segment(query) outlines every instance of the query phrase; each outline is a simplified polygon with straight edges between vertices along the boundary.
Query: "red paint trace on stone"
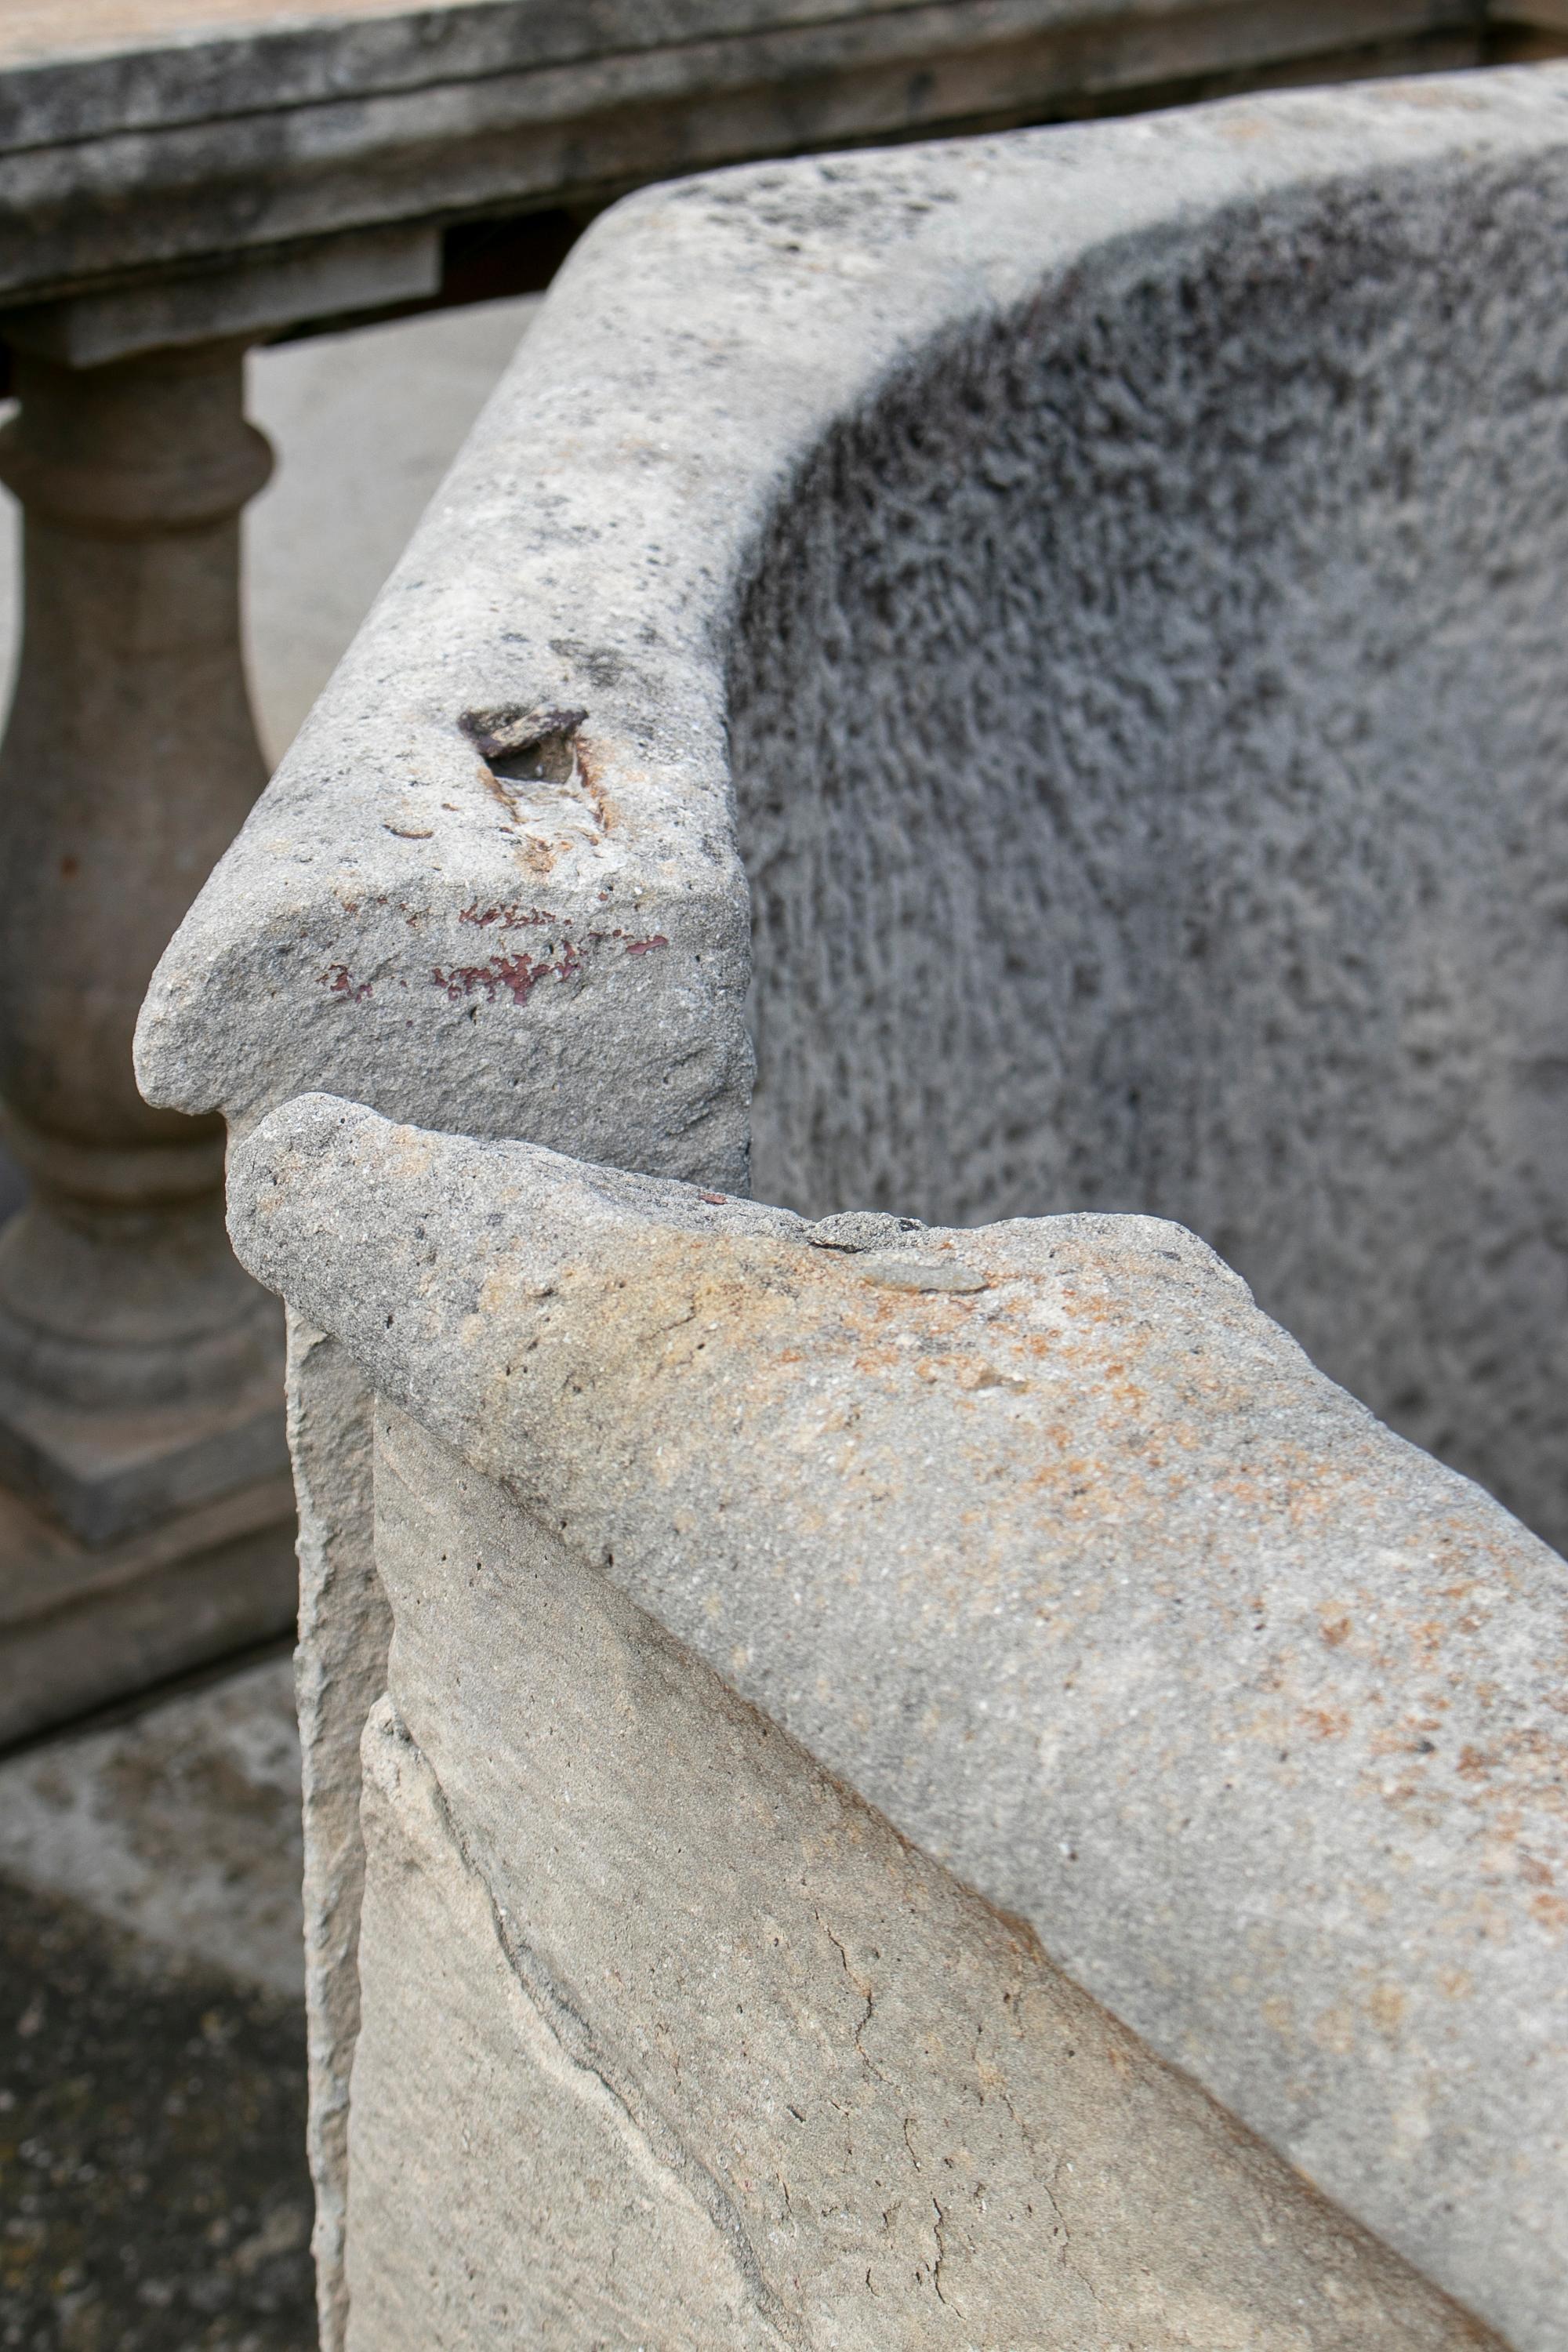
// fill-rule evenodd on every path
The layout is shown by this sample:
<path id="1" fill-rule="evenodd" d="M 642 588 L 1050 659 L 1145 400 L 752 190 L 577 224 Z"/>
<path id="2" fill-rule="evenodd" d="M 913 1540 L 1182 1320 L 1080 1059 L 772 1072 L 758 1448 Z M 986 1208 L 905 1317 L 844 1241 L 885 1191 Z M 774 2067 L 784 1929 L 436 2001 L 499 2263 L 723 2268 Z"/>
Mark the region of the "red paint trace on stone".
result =
<path id="1" fill-rule="evenodd" d="M 328 987 L 330 991 L 355 1003 L 363 1002 L 373 995 L 373 985 L 369 981 L 356 982 L 347 966 L 337 962 L 317 976 L 318 983 Z"/>
<path id="2" fill-rule="evenodd" d="M 455 967 L 447 972 L 436 966 L 432 971 L 432 982 L 445 991 L 451 1002 L 458 1003 L 464 996 L 481 992 L 491 1003 L 503 992 L 510 994 L 513 1002 L 521 1006 L 541 981 L 550 976 L 564 982 L 575 977 L 583 970 L 582 961 L 572 943 L 566 942 L 561 961 L 553 964 L 547 956 L 535 960 L 521 952 L 492 956 L 484 966 Z"/>
<path id="3" fill-rule="evenodd" d="M 531 956 L 521 950 L 494 952 L 483 964 L 431 968 L 431 983 L 444 991 L 453 1003 L 478 993 L 490 1003 L 504 994 L 521 1007 L 542 981 L 550 978 L 569 982 L 583 974 L 587 958 L 608 940 L 605 933 L 589 931 L 581 942 L 562 936 L 558 957 L 552 941 L 542 955 Z M 476 905 L 459 914 L 460 920 L 480 927 L 497 920 L 506 925 L 551 926 L 564 934 L 571 921 L 536 909 L 480 908 Z M 638 956 L 670 944 L 664 935 L 654 935 L 643 940 L 625 941 L 625 954 Z"/>

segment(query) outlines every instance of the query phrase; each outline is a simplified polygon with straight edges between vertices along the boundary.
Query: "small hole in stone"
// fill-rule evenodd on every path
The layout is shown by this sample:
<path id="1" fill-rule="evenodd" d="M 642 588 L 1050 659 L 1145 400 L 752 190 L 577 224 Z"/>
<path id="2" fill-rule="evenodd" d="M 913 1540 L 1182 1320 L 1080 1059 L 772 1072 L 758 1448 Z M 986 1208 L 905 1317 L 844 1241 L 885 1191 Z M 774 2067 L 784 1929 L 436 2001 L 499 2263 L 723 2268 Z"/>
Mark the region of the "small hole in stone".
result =
<path id="1" fill-rule="evenodd" d="M 574 735 L 587 716 L 583 709 L 551 706 L 510 705 L 495 709 L 466 711 L 458 721 L 498 781 L 570 782 L 575 769 Z"/>

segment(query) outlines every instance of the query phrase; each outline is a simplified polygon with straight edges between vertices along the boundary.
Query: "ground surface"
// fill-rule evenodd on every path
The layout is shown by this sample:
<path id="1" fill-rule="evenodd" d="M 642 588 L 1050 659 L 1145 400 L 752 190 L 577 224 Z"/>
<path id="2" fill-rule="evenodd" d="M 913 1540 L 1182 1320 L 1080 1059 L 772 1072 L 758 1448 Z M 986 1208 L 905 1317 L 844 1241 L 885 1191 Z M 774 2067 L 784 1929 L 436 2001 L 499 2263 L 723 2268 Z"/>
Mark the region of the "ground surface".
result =
<path id="1" fill-rule="evenodd" d="M 311 2200 L 304 2163 L 304 2028 L 300 2004 L 205 1969 L 160 1967 L 83 1906 L 0 1882 L 0 2345 L 28 2352 L 302 2352 L 312 2337 L 313 2290 L 309 2255 Z"/>
<path id="2" fill-rule="evenodd" d="M 289 1659 L 278 1656 L 163 1699 L 116 1723 L 42 1743 L 0 1763 L 0 2346 L 7 2352 L 303 2352 L 313 2340 L 310 2188 L 304 2162 L 304 2030 L 300 1991 L 299 1770 Z"/>

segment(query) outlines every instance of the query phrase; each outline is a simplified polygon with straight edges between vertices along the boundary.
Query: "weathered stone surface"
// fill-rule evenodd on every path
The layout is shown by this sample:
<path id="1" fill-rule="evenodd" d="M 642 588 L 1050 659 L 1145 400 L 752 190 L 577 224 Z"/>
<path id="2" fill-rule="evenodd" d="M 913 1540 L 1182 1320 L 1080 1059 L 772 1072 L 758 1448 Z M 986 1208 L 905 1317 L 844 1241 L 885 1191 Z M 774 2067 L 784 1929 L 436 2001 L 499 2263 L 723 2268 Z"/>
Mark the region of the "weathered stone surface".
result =
<path id="1" fill-rule="evenodd" d="M 355 648 L 156 979 L 142 1027 L 142 1079 L 159 1098 L 248 1121 L 268 1100 L 317 1085 L 434 1127 L 529 1136 L 594 1159 L 739 1185 L 745 1141 L 744 924 L 754 925 L 759 1185 L 806 1210 L 878 1196 L 947 1220 L 1083 1205 L 1172 1213 L 1222 1248 L 1335 1377 L 1552 1537 L 1568 1528 L 1553 1408 L 1565 1342 L 1556 875 L 1568 704 L 1556 623 L 1568 491 L 1547 419 L 1568 378 L 1557 264 L 1568 208 L 1563 78 L 1545 71 L 1239 103 L 1204 113 L 736 173 L 634 198 L 580 247 Z M 565 782 L 497 777 L 458 725 L 464 711 L 553 702 L 588 711 Z"/>
<path id="2" fill-rule="evenodd" d="M 32 2352 L 303 2352 L 310 2314 L 310 2179 L 304 2158 L 304 2021 L 300 2000 L 299 1757 L 289 1658 L 279 1655 L 223 1680 L 162 1699 L 129 1719 L 41 1744 L 0 1764 L 0 2339 Z"/>
<path id="3" fill-rule="evenodd" d="M 231 337 L 267 336 L 304 320 L 329 318 L 412 301 L 437 293 L 441 282 L 441 243 L 438 230 L 427 225 L 340 235 L 249 257 L 239 269 L 227 258 L 178 274 L 84 292 L 6 312 L 4 323 L 7 341 L 29 340 L 47 355 L 74 368 L 96 366 L 133 354 Z"/>
<path id="4" fill-rule="evenodd" d="M 922 2345 L 1066 2351 L 1474 2346 L 1484 2335 L 1332 2210 L 1056 1971 L 1027 1930 L 965 1894 L 557 1541 L 416 1425 L 384 1411 L 377 1434 L 377 1549 L 397 1623 L 392 1693 L 366 1730 L 365 2026 L 353 2079 L 350 2344 L 359 2352 L 479 2344 L 881 2347 Z"/>
<path id="5" fill-rule="evenodd" d="M 83 1906 L 159 1956 L 157 1965 L 213 1972 L 298 2000 L 301 1989 L 300 1865 L 300 1753 L 288 1661 L 278 1657 L 204 1687 L 166 1698 L 124 1722 L 58 1738 L 0 1761 L 0 1874 L 18 1885 Z"/>
<path id="6" fill-rule="evenodd" d="M 117 274 L 159 272 L 398 223 L 595 201 L 623 187 L 706 164 L 871 138 L 1024 120 L 1175 82 L 1294 68 L 1320 58 L 1329 71 L 1383 70 L 1403 36 L 1411 64 L 1480 61 L 1480 0 L 1261 0 L 1172 7 L 1167 0 L 1013 0 L 978 12 L 960 0 L 684 0 L 678 8 L 616 0 L 571 9 L 531 0 L 299 9 L 231 0 L 74 0 L 70 12 L 11 6 L 0 29 L 0 144 L 7 200 L 0 228 L 0 289 L 16 300 Z"/>
<path id="7" fill-rule="evenodd" d="M 336 1112 L 300 1112 L 236 1172 L 246 1251 L 396 1400 L 612 1570 L 632 1598 L 942 1864 L 1036 1926 L 1048 1952 L 1348 2206 L 1533 2352 L 1563 2310 L 1560 1722 L 1562 1569 L 1489 1501 L 1394 1439 L 1320 1377 L 1191 1239 L 1138 1220 L 826 1236 L 725 1202 L 747 1179 L 751 920 L 760 1183 L 814 1213 L 868 1199 L 952 1222 L 1052 1207 L 1174 1211 L 1234 1255 L 1331 1371 L 1553 1533 L 1568 1521 L 1552 1409 L 1563 1342 L 1555 871 L 1568 717 L 1555 615 L 1568 516 L 1552 434 L 1568 373 L 1558 278 L 1567 216 L 1568 80 L 1546 73 L 1227 106 L 1194 116 L 731 173 L 635 199 L 591 231 L 299 746 L 164 961 L 142 1019 L 141 1070 L 156 1098 L 251 1128 L 275 1102 L 319 1086 L 425 1127 L 540 1142 L 712 1188 L 680 1198 L 559 1170 L 561 1221 L 510 1234 L 505 1192 L 543 1214 L 537 1158 L 363 1129 L 335 1174 Z M 525 758 L 479 756 L 471 715 L 586 711 Z M 635 1211 L 644 1307 L 595 1319 Z M 524 1403 L 534 1371 L 569 1360 L 584 1379 Z M 687 1308 L 715 1266 L 714 1340 Z M 1053 1314 L 1005 1339 L 1033 1285 Z M 565 1318 L 528 1293 L 531 1250 Z M 714 1367 L 772 1364 L 754 1392 Z"/>
<path id="8" fill-rule="evenodd" d="M 241 1257 L 342 1343 L 376 1385 L 513 1496 L 574 1561 L 624 1592 L 936 1863 L 1034 1930 L 1052 1958 L 1369 2226 L 1529 2352 L 1555 2344 L 1568 2285 L 1568 2013 L 1562 1692 L 1568 1683 L 1568 1571 L 1483 1493 L 1395 1437 L 1327 1381 L 1193 1235 L 1153 1219 L 1078 1216 L 905 1235 L 907 1265 L 961 1267 L 979 1287 L 899 1288 L 866 1277 L 889 1256 L 823 1247 L 787 1213 L 570 1162 L 531 1147 L 429 1135 L 320 1097 L 279 1110 L 235 1156 L 231 1214 Z M 441 1780 L 492 1772 L 499 1820 L 528 1713 L 501 1704 L 455 1731 L 470 1690 L 528 1646 L 517 1597 L 454 1537 L 394 1607 L 393 1691 Z M 403 1644 L 440 1660 L 441 1704 L 399 1680 Z"/>
<path id="9" fill-rule="evenodd" d="M 289 1440 L 295 1468 L 300 1525 L 300 1612 L 296 1680 L 303 1784 L 305 1974 L 310 2085 L 309 2149 L 317 2200 L 314 2235 L 321 2352 L 339 2352 L 346 2317 L 343 2279 L 347 2116 L 350 2078 L 360 2017 L 358 1952 L 363 1861 L 360 1820 L 359 1743 L 367 1716 L 384 1688 L 390 1621 L 375 1571 L 372 1513 L 371 1402 L 362 1374 L 336 1339 L 292 1321 L 289 1365 Z"/>
<path id="10" fill-rule="evenodd" d="M 25 625 L 16 687 L 0 753 L 0 848 L 9 910 L 0 940 L 0 1081 L 6 1149 L 27 1176 L 27 1196 L 0 1234 L 0 1624 L 11 1637 L 0 1682 L 0 1738 L 28 1732 L 289 1625 L 294 1580 L 280 1381 L 283 1333 L 277 1306 L 237 1268 L 224 1234 L 222 1127 L 152 1110 L 136 1090 L 130 1042 L 146 976 L 266 776 L 246 696 L 237 587 L 238 509 L 270 470 L 270 451 L 242 415 L 243 352 L 237 343 L 84 370 L 16 348 L 12 379 L 21 404 L 0 437 L 0 469 L 24 508 Z"/>
<path id="11" fill-rule="evenodd" d="M 110 1542 L 287 1469 L 278 1391 L 282 1337 L 277 1307 L 237 1267 L 223 1234 L 223 1132 L 152 1109 L 137 1092 L 129 1048 L 145 981 L 216 856 L 251 807 L 266 778 L 242 671 L 237 572 L 240 508 L 270 471 L 270 450 L 243 415 L 241 349 L 234 345 L 79 372 L 28 352 L 16 355 L 20 408 L 0 434 L 0 471 L 23 504 L 26 576 L 24 646 L 0 758 L 0 846 L 12 907 L 0 939 L 0 1081 L 7 1147 L 29 1177 L 29 1198 L 0 1234 L 0 1468 L 9 1484 L 40 1499 L 89 1546 Z"/>

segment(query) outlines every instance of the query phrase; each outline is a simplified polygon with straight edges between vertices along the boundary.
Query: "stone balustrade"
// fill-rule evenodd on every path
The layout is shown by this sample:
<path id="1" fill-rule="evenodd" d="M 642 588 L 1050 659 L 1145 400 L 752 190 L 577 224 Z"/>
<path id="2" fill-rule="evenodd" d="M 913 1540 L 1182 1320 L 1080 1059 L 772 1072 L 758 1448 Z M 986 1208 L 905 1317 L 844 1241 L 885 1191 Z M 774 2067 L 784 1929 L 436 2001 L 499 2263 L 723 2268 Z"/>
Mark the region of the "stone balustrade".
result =
<path id="1" fill-rule="evenodd" d="M 721 173 L 636 195 L 585 236 L 336 678 L 158 969 L 138 1030 L 150 1100 L 231 1123 L 230 1222 L 243 1262 L 291 1306 L 290 1428 L 300 1506 L 313 2122 L 324 2342 L 381 2351 L 462 2343 L 1387 2347 L 1556 2344 L 1568 2293 L 1563 1657 L 1563 581 L 1568 74 L 1552 69 L 1312 95 Z"/>
<path id="2" fill-rule="evenodd" d="M 695 0 L 671 12 L 618 0 L 585 11 L 521 0 L 438 0 L 417 8 L 353 0 L 319 15 L 253 0 L 77 0 L 68 11 L 13 5 L 0 29 L 0 330 L 20 404 L 0 465 L 26 509 L 26 616 L 20 685 L 0 768 L 0 839 L 10 912 L 0 967 L 0 1095 L 32 1197 L 0 1246 L 0 1738 L 11 1738 L 288 1624 L 293 1609 L 292 1527 L 283 1463 L 277 1314 L 236 1269 L 221 1232 L 218 1131 L 148 1109 L 132 1087 L 130 1026 L 154 961 L 262 781 L 241 663 L 237 565 L 241 509 L 265 476 L 268 455 L 243 417 L 244 351 L 256 341 L 543 285 L 584 222 L 622 189 L 730 159 L 1132 105 L 1269 75 L 1339 75 L 1479 61 L 1497 41 L 1479 0 L 1013 0 L 987 8 L 892 0 Z"/>

